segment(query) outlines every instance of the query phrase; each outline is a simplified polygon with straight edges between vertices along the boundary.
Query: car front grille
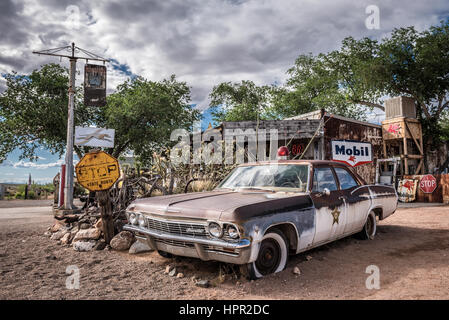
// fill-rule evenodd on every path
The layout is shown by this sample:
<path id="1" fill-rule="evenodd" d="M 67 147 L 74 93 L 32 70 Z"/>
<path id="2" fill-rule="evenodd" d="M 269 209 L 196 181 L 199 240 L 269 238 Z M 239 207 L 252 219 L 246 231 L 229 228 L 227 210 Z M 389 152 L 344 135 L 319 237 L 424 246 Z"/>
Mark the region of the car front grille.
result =
<path id="1" fill-rule="evenodd" d="M 187 247 L 185 248 L 194 247 L 194 244 L 189 242 L 182 241 L 170 240 L 155 238 L 155 241 L 158 242 L 163 243 L 169 245 L 181 247 Z"/>
<path id="2" fill-rule="evenodd" d="M 144 228 L 149 230 L 167 234 L 181 236 L 185 236 L 194 239 L 214 239 L 209 234 L 207 230 L 207 226 L 206 222 L 202 223 L 189 222 L 183 221 L 175 221 L 166 219 L 158 218 L 151 216 L 143 214 L 145 220 L 145 224 Z M 226 228 L 223 233 L 223 237 L 220 239 L 230 242 L 236 242 L 240 239 L 232 239 L 229 235 Z"/>
<path id="3" fill-rule="evenodd" d="M 163 220 L 157 219 L 151 217 L 145 216 L 145 227 L 151 230 L 165 233 L 175 235 L 192 237 L 193 238 L 207 238 L 208 236 L 205 224 L 200 224 L 184 222 Z"/>
<path id="4" fill-rule="evenodd" d="M 238 256 L 239 254 L 239 250 L 226 250 L 220 247 L 213 246 L 207 245 L 202 245 L 203 250 L 207 252 L 217 253 L 222 254 L 233 256 Z M 194 248 L 194 244 L 190 242 L 171 240 L 170 240 L 155 238 L 156 243 L 162 243 L 167 245 L 185 248 Z"/>

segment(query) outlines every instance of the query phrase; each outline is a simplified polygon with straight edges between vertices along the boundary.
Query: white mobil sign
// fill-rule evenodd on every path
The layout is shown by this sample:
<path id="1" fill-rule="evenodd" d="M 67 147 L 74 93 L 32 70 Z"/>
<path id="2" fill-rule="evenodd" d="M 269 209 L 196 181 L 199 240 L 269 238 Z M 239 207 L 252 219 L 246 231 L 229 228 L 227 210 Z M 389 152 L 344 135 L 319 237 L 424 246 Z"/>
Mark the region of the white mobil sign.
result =
<path id="1" fill-rule="evenodd" d="M 113 148 L 114 146 L 114 142 L 115 130 L 113 129 L 98 128 L 92 127 L 81 127 L 75 126 L 75 145 L 96 147 Z"/>
<path id="2" fill-rule="evenodd" d="M 360 165 L 372 162 L 372 145 L 369 143 L 355 141 L 341 140 L 331 140 L 332 152 L 332 160 L 345 163 L 349 165 L 354 167 Z"/>

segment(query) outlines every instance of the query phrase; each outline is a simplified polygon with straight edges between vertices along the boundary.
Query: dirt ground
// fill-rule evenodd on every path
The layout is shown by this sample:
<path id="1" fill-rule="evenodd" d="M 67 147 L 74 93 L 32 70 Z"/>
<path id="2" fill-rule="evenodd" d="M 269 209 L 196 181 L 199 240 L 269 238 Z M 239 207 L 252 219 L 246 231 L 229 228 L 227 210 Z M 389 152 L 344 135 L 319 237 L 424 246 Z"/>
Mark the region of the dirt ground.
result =
<path id="1" fill-rule="evenodd" d="M 350 237 L 290 258 L 287 269 L 282 272 L 251 283 L 244 279 L 236 279 L 234 273 L 228 273 L 223 281 L 219 276 L 220 264 L 184 258 L 166 259 L 153 252 L 139 255 L 111 251 L 75 252 L 72 248 L 61 246 L 43 235 L 53 220 L 49 205 L 45 203 L 35 203 L 30 207 L 17 202 L 6 208 L 0 204 L 0 299 L 449 299 L 449 206 L 438 206 L 415 208 L 400 208 L 394 215 L 379 223 L 376 240 L 362 241 Z M 66 267 L 76 265 L 80 271 L 80 289 L 66 289 Z M 369 275 L 365 268 L 374 264 L 380 269 L 380 289 L 367 289 L 365 283 Z M 185 278 L 179 279 L 164 274 L 167 264 L 176 265 L 179 271 L 185 273 Z M 200 288 L 195 286 L 192 276 L 211 280 L 216 285 L 210 288 Z M 302 273 L 296 276 L 292 271 L 296 265 Z"/>

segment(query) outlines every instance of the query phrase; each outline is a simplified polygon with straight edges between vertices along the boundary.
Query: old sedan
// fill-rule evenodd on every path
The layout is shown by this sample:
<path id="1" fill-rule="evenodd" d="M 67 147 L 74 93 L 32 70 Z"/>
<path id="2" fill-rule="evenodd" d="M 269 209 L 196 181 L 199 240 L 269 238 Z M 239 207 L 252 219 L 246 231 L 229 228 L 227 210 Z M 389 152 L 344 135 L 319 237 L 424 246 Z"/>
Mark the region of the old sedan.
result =
<path id="1" fill-rule="evenodd" d="M 214 260 L 241 265 L 251 279 L 255 279 L 271 273 L 279 272 L 285 268 L 289 254 L 296 254 L 341 238 L 355 234 L 364 239 L 373 239 L 376 232 L 376 218 L 383 220 L 397 209 L 397 194 L 393 187 L 377 185 L 368 185 L 349 167 L 340 163 L 328 161 L 309 161 L 281 160 L 280 161 L 243 164 L 232 171 L 214 191 L 164 196 L 136 200 L 127 209 L 128 223 L 123 229 L 134 232 L 139 241 L 147 241 L 152 248 L 165 256 L 175 255 L 199 258 L 203 260 Z"/>

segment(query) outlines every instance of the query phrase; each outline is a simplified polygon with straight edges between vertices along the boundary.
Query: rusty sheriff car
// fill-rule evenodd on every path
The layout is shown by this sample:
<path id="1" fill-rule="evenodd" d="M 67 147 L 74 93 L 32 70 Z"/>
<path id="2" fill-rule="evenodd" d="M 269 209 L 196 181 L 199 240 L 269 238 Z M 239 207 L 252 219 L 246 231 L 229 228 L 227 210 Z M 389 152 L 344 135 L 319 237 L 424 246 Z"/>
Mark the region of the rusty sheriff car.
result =
<path id="1" fill-rule="evenodd" d="M 250 279 L 254 279 L 283 270 L 286 266 L 289 254 L 296 254 L 354 234 L 364 239 L 373 239 L 376 233 L 376 221 L 385 219 L 397 209 L 397 193 L 393 187 L 381 185 L 369 185 L 347 165 L 336 162 L 320 160 L 279 160 L 270 162 L 245 163 L 237 167 L 212 191 L 154 197 L 135 200 L 127 209 L 128 222 L 123 229 L 133 232 L 140 241 L 145 241 L 163 256 L 175 255 L 199 258 L 203 260 L 214 260 L 241 265 Z"/>

